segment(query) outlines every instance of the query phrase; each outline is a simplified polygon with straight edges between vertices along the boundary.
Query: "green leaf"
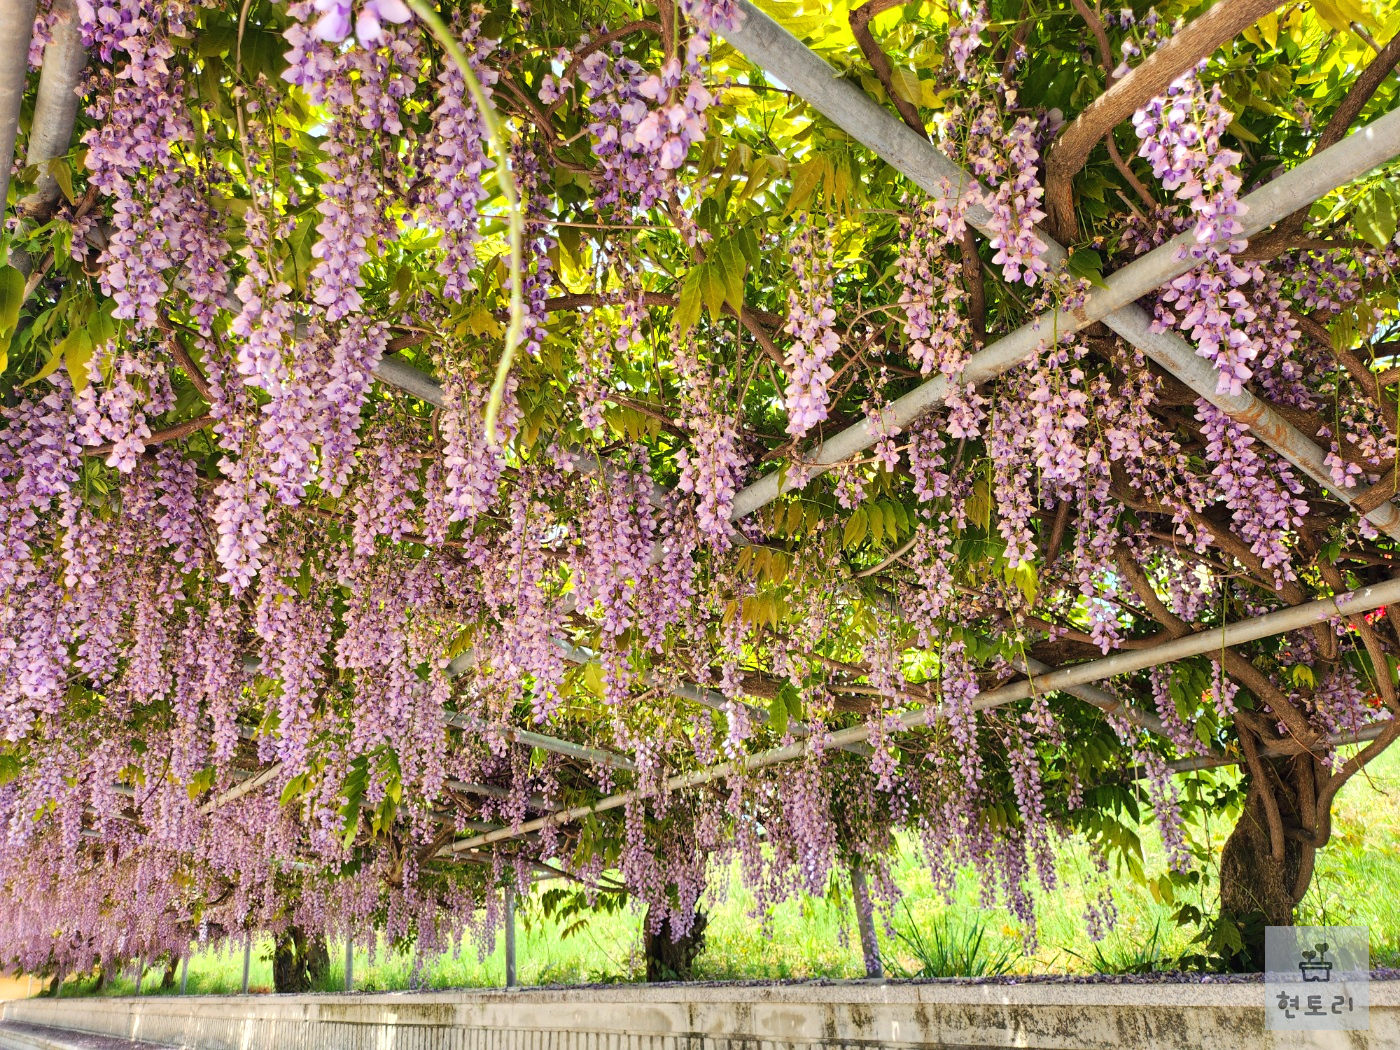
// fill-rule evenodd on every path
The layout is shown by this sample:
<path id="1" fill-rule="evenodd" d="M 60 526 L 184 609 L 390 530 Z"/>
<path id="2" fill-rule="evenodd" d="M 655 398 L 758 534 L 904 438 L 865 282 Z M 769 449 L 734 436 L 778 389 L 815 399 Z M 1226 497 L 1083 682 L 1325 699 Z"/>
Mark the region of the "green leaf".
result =
<path id="1" fill-rule="evenodd" d="M 735 239 L 745 258 L 751 266 L 756 267 L 761 264 L 760 246 L 757 238 L 752 228 L 744 227 Z"/>
<path id="2" fill-rule="evenodd" d="M 790 717 L 800 719 L 804 717 L 801 692 L 795 687 L 791 681 L 786 681 L 780 688 L 778 694 L 783 700 Z"/>
<path id="3" fill-rule="evenodd" d="M 702 274 L 702 288 L 705 305 L 712 318 L 718 320 L 721 316 L 722 310 L 726 297 L 725 281 L 718 267 L 713 260 L 701 265 Z"/>
<path id="4" fill-rule="evenodd" d="M 769 717 L 768 724 L 778 736 L 785 735 L 788 729 L 789 713 L 783 696 L 780 691 L 771 701 L 768 708 Z"/>
<path id="5" fill-rule="evenodd" d="M 1250 144 L 1259 144 L 1261 140 L 1244 126 L 1237 116 L 1235 117 L 1227 127 L 1227 131 L 1241 141 Z"/>
<path id="6" fill-rule="evenodd" d="M 6 367 L 8 360 L 8 350 L 17 327 L 20 311 L 24 301 L 25 277 L 19 270 L 12 266 L 6 265 L 0 268 L 0 373 Z"/>
<path id="7" fill-rule="evenodd" d="M 1382 251 L 1393 239 L 1397 228 L 1397 207 L 1389 185 L 1385 183 L 1376 183 L 1357 203 L 1352 215 L 1353 224 L 1361 236 Z"/>
<path id="8" fill-rule="evenodd" d="M 25 387 L 44 379 L 57 370 L 58 366 L 63 363 L 64 354 L 61 348 L 70 336 L 55 346 L 43 367 L 34 375 L 20 384 L 21 387 Z"/>
<path id="9" fill-rule="evenodd" d="M 735 237 L 721 242 L 716 251 L 716 263 L 719 268 L 725 291 L 725 298 L 737 316 L 742 311 L 744 303 L 744 282 L 747 269 L 747 263 Z"/>
<path id="10" fill-rule="evenodd" d="M 1107 289 L 1108 287 L 1102 275 L 1103 265 L 1103 260 L 1099 253 L 1091 249 L 1081 248 L 1073 250 L 1068 259 L 1069 272 L 1076 278 L 1087 280 L 1094 286 Z"/>
<path id="11" fill-rule="evenodd" d="M 72 175 L 67 158 L 63 157 L 55 157 L 48 161 L 45 166 L 48 172 L 55 180 L 63 194 L 70 204 L 75 204 L 77 199 L 72 184 Z"/>
<path id="12" fill-rule="evenodd" d="M 863 541 L 867 533 L 869 525 L 866 509 L 862 506 L 857 508 L 847 520 L 843 530 L 843 548 L 850 549 L 856 547 Z"/>
<path id="13" fill-rule="evenodd" d="M 861 510 L 865 512 L 868 518 L 868 530 L 871 543 L 877 545 L 881 544 L 885 535 L 885 519 L 881 507 L 875 503 L 870 503 L 867 508 L 863 506 Z"/>
<path id="14" fill-rule="evenodd" d="M 900 533 L 907 533 L 911 531 L 912 527 L 910 518 L 906 509 L 902 503 L 892 501 L 889 505 L 893 510 L 896 516 Z"/>
<path id="15" fill-rule="evenodd" d="M 343 843 L 347 848 L 353 843 L 359 824 L 359 815 L 368 781 L 368 759 L 363 755 L 352 761 L 343 789 L 346 804 L 339 809 L 345 825 Z"/>
<path id="16" fill-rule="evenodd" d="M 291 778 L 283 789 L 279 801 L 279 805 L 285 806 L 305 792 L 308 778 L 306 772 Z"/>
<path id="17" fill-rule="evenodd" d="M 312 264 L 312 250 L 316 227 L 313 213 L 306 213 L 297 217 L 295 226 L 286 240 L 290 250 L 288 259 L 293 271 L 291 283 L 298 291 L 305 291 L 307 278 Z"/>
<path id="18" fill-rule="evenodd" d="M 95 347 L 100 347 L 110 342 L 116 338 L 118 333 L 118 325 L 111 315 L 116 303 L 112 300 L 105 300 L 87 324 Z"/>
<path id="19" fill-rule="evenodd" d="M 703 279 L 702 266 L 695 266 L 688 272 L 682 286 L 673 319 L 678 332 L 683 335 L 691 329 L 698 321 L 702 304 L 702 285 Z"/>

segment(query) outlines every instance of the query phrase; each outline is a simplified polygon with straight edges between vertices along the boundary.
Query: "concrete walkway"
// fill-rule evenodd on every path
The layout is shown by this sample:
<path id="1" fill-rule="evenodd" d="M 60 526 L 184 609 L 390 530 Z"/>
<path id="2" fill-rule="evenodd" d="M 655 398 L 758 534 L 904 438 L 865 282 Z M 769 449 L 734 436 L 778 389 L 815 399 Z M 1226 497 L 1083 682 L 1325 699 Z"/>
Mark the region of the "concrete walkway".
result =
<path id="1" fill-rule="evenodd" d="M 4 1019 L 195 1050 L 849 1050 L 878 1047 L 1019 1048 L 1033 1050 L 1400 1050 L 1400 982 L 1371 983 L 1370 1032 L 1272 1033 L 1264 1031 L 1265 993 L 1260 983 L 854 983 L 676 985 L 333 995 L 32 999 L 4 1004 Z"/>
<path id="2" fill-rule="evenodd" d="M 0 1021 L 0 1050 L 168 1050 L 158 1044 L 144 1043 L 123 1039 L 13 1021 Z"/>

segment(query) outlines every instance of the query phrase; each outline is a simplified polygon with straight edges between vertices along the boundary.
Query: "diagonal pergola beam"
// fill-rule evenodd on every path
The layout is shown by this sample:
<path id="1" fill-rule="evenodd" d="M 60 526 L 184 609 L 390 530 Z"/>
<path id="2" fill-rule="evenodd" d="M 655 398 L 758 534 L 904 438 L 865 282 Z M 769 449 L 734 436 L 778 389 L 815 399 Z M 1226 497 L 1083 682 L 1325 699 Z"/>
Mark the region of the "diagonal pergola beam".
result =
<path id="1" fill-rule="evenodd" d="M 981 692 L 972 701 L 973 710 L 987 710 L 1029 697 L 1094 682 L 1234 646 L 1360 613 L 1400 600 L 1400 578 L 1379 584 L 1184 636 L 1150 649 L 1124 652 Z M 539 831 L 551 825 L 567 824 L 647 797 L 635 789 L 611 795 L 595 803 L 571 808 L 509 828 L 475 836 L 443 848 L 438 855 L 446 856 Z M 696 787 L 718 780 L 802 758 L 812 748 L 810 739 L 668 778 L 664 790 L 670 792 Z M 947 717 L 949 711 L 942 704 L 899 714 L 899 732 L 917 729 Z M 824 743 L 827 747 L 867 742 L 872 728 L 867 723 L 825 735 Z M 1377 735 L 1396 728 L 1391 720 Z"/>
<path id="2" fill-rule="evenodd" d="M 1177 250 L 1196 241 L 1189 231 L 1113 273 L 1102 288 L 1092 289 L 1081 309 L 1042 315 L 970 357 L 959 382 L 983 383 L 1023 362 L 1053 333 L 1072 333 L 1100 320 L 1190 386 L 1195 392 L 1249 429 L 1335 497 L 1350 505 L 1365 489 L 1336 486 L 1324 464 L 1325 453 L 1273 409 L 1247 392 L 1236 396 L 1216 394 L 1216 369 L 1198 357 L 1189 343 L 1172 333 L 1150 333 L 1150 318 L 1133 302 L 1198 264 Z M 731 45 L 933 197 L 944 200 L 978 184 L 975 178 L 838 73 L 823 59 L 746 0 L 740 0 L 744 19 L 739 29 L 723 34 Z M 1242 223 L 1249 237 L 1400 153 L 1400 110 L 1383 117 L 1247 195 Z M 744 488 L 735 499 L 731 518 L 743 518 L 819 473 L 871 447 L 876 441 L 868 416 L 818 446 L 804 457 L 805 477 L 793 479 L 794 472 L 775 472 Z M 895 401 L 887 418 L 903 429 L 945 401 L 949 380 L 939 375 Z M 1400 510 L 1387 503 L 1366 515 L 1377 528 L 1400 539 Z M 1058 266 L 1068 258 L 1067 250 L 1041 229 L 1047 263 Z M 987 235 L 989 213 L 980 205 L 967 210 L 968 223 Z"/>
<path id="3" fill-rule="evenodd" d="M 1106 277 L 1105 286 L 1091 289 L 1081 309 L 1041 315 L 969 357 L 959 381 L 983 384 L 1026 360 L 1051 332 L 1077 332 L 1100 320 L 1214 405 L 1252 431 L 1331 495 L 1349 505 L 1366 490 L 1335 485 L 1321 449 L 1270 407 L 1247 391 L 1235 396 L 1216 393 L 1216 370 L 1177 334 L 1150 332 L 1150 319 L 1134 302 L 1195 265 L 1178 250 L 1196 242 L 1188 231 Z M 848 81 L 840 78 L 827 62 L 746 1 L 742 28 L 726 35 L 731 44 L 804 98 L 809 104 L 936 199 L 959 193 L 977 180 Z M 1253 236 L 1400 153 L 1400 113 L 1399 109 L 1376 120 L 1245 196 L 1244 235 Z M 874 443 L 868 416 L 813 448 L 802 458 L 807 479 L 869 449 Z M 376 368 L 376 378 L 436 405 L 442 405 L 442 389 L 435 379 L 396 357 L 388 357 Z M 889 419 L 904 429 L 943 403 L 949 387 L 947 378 L 937 375 L 895 401 Z M 740 520 L 797 487 L 792 471 L 776 471 L 746 486 L 736 497 L 730 518 Z M 1380 530 L 1400 539 L 1400 510 L 1387 502 L 1365 515 Z M 1069 253 L 1041 230 L 1049 263 L 1062 263 Z M 988 212 L 981 205 L 968 210 L 968 222 L 985 232 Z"/>

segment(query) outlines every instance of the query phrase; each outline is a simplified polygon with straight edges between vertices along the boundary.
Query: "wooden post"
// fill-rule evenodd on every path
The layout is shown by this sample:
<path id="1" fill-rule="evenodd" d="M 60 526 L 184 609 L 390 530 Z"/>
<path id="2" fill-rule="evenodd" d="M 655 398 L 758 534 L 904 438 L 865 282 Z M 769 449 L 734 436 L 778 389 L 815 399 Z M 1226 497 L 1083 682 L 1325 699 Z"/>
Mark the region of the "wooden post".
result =
<path id="1" fill-rule="evenodd" d="M 347 938 L 345 944 L 344 969 L 344 981 L 345 991 L 349 992 L 354 990 L 353 940 L 347 931 Z"/>
<path id="2" fill-rule="evenodd" d="M 850 865 L 850 872 L 859 932 L 866 973 L 866 977 L 873 979 L 883 978 L 883 968 L 865 874 L 859 858 L 853 858 Z"/>
<path id="3" fill-rule="evenodd" d="M 243 960 L 241 992 L 245 995 L 248 995 L 251 955 L 251 948 L 252 934 L 249 933 L 245 942 L 245 948 Z"/>
<path id="4" fill-rule="evenodd" d="M 508 884 L 505 891 L 505 981 L 507 989 L 517 987 L 515 924 L 515 888 L 513 884 Z"/>
<path id="5" fill-rule="evenodd" d="M 180 995 L 185 995 L 187 991 L 188 974 L 189 966 L 190 952 L 187 950 L 182 959 L 181 966 L 180 991 Z"/>

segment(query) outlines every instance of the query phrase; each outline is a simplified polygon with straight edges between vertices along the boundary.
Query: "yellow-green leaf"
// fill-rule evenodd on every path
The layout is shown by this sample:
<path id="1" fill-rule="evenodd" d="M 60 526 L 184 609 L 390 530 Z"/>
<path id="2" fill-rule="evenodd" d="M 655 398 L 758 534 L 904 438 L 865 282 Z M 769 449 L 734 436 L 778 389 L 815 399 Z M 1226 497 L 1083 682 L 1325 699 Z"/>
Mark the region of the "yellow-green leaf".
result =
<path id="1" fill-rule="evenodd" d="M 704 264 L 699 268 L 703 271 L 702 281 L 705 306 L 713 319 L 719 320 L 726 297 L 725 282 L 715 262 L 711 261 Z"/>
<path id="2" fill-rule="evenodd" d="M 583 678 L 585 686 L 596 695 L 600 697 L 604 696 L 605 686 L 601 665 L 596 662 L 590 662 L 584 666 Z"/>
<path id="3" fill-rule="evenodd" d="M 1312 0 L 1312 5 L 1316 13 L 1332 27 L 1343 33 L 1350 32 L 1350 27 L 1353 22 L 1366 26 L 1376 27 L 1375 21 L 1357 0 Z"/>
<path id="4" fill-rule="evenodd" d="M 922 103 L 924 93 L 922 85 L 916 73 L 912 71 L 900 68 L 896 68 L 891 71 L 891 85 L 895 93 L 903 100 L 916 106 Z"/>
<path id="5" fill-rule="evenodd" d="M 725 299 L 738 316 L 744 306 L 744 281 L 747 269 L 747 263 L 736 239 L 730 238 L 721 243 L 716 250 L 715 263 L 719 269 L 725 291 Z"/>
<path id="6" fill-rule="evenodd" d="M 793 175 L 792 190 L 784 214 L 789 214 L 804 207 L 816 191 L 824 169 L 829 167 L 829 161 L 822 157 L 813 157 L 801 165 Z"/>
<path id="7" fill-rule="evenodd" d="M 985 530 L 989 528 L 992 507 L 992 503 L 989 486 L 985 478 L 980 478 L 974 485 L 972 495 L 967 501 L 966 510 L 968 518 L 975 524 Z"/>
<path id="8" fill-rule="evenodd" d="M 768 710 L 769 716 L 768 723 L 775 733 L 781 736 L 786 734 L 788 727 L 788 710 L 781 691 L 770 702 Z"/>
<path id="9" fill-rule="evenodd" d="M 55 359 L 61 349 L 65 367 L 69 375 L 75 392 L 81 393 L 89 383 L 89 366 L 94 350 L 92 338 L 85 329 L 80 329 L 64 339 L 55 353 Z"/>
<path id="10" fill-rule="evenodd" d="M 496 338 L 501 336 L 504 330 L 501 325 L 485 306 L 477 306 L 465 321 L 467 330 L 478 337 Z"/>
<path id="11" fill-rule="evenodd" d="M 702 266 L 695 266 L 688 272 L 682 286 L 674 316 L 674 322 L 678 331 L 682 335 L 690 330 L 698 321 L 702 304 Z"/>
<path id="12" fill-rule="evenodd" d="M 1279 30 L 1278 16 L 1276 12 L 1271 12 L 1262 18 L 1256 24 L 1264 40 L 1270 49 L 1276 48 Z"/>
<path id="13" fill-rule="evenodd" d="M 0 351 L 7 352 L 18 324 L 19 314 L 24 301 L 25 277 L 19 270 L 12 266 L 6 265 L 0 268 Z"/>
<path id="14" fill-rule="evenodd" d="M 858 546 L 864 539 L 867 533 L 869 524 L 867 514 L 863 506 L 857 508 L 847 520 L 843 530 L 843 545 L 847 550 Z"/>
<path id="15" fill-rule="evenodd" d="M 886 536 L 892 540 L 897 539 L 900 533 L 899 516 L 896 511 L 896 507 L 893 501 L 882 501 L 881 507 L 884 518 Z"/>

